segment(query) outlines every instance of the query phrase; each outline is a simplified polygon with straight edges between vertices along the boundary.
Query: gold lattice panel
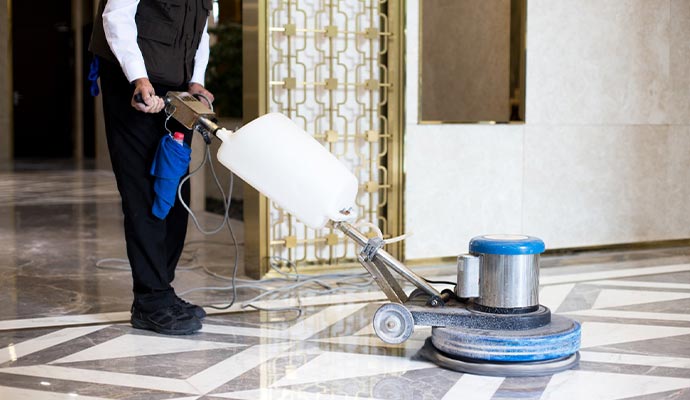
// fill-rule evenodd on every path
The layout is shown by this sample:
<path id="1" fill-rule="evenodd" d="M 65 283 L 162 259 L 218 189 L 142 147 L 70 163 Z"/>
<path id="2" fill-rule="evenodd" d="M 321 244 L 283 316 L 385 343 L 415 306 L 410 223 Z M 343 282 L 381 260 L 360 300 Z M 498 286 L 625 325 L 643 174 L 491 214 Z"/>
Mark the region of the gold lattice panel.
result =
<path id="1" fill-rule="evenodd" d="M 390 186 L 388 168 L 385 162 L 391 138 L 386 110 L 389 82 L 386 61 L 389 36 L 385 0 L 268 0 L 268 111 L 284 113 L 311 134 L 342 161 L 357 177 L 360 183 L 356 213 L 360 221 L 367 221 L 377 225 L 387 234 L 386 208 Z M 308 228 L 275 204 L 269 204 L 269 256 L 292 261 L 298 266 L 311 265 L 342 265 L 357 259 L 354 244 L 345 240 L 342 235 L 330 229 L 314 230 Z"/>

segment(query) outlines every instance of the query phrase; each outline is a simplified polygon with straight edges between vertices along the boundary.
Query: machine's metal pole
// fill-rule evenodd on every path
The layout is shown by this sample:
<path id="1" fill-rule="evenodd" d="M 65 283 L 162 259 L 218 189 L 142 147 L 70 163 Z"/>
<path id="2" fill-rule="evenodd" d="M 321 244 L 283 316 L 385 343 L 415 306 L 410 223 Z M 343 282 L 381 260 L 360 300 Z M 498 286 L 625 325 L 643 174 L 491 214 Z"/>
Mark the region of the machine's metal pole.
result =
<path id="1" fill-rule="evenodd" d="M 215 135 L 216 131 L 218 131 L 220 128 L 217 124 L 208 118 L 203 116 L 201 116 L 198 120 L 198 124 L 197 128 L 201 127 L 201 128 L 205 130 L 209 133 Z"/>
<path id="2" fill-rule="evenodd" d="M 360 254 L 357 259 L 363 267 L 370 273 L 379 287 L 390 301 L 394 303 L 404 304 L 409 299 L 399 284 L 391 275 L 390 271 L 384 265 L 382 268 L 377 265 L 380 261 L 378 259 L 376 264 L 362 255 Z"/>
<path id="3" fill-rule="evenodd" d="M 390 254 L 383 249 L 379 249 L 373 259 L 383 262 L 387 266 L 392 269 L 421 290 L 430 295 L 431 299 L 429 305 L 434 306 L 439 306 L 443 305 L 440 293 L 423 279 L 412 271 Z M 333 222 L 334 228 L 338 229 L 351 239 L 361 246 L 366 246 L 369 240 L 366 236 L 350 224 L 346 222 Z"/>

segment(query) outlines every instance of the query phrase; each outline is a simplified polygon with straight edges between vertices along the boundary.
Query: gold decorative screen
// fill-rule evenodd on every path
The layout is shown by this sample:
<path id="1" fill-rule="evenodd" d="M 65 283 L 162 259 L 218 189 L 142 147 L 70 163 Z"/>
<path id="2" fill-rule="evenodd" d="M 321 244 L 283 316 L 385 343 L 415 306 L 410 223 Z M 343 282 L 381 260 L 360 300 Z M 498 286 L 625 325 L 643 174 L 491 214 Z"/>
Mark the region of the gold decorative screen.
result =
<path id="1" fill-rule="evenodd" d="M 360 182 L 356 211 L 358 220 L 374 223 L 388 236 L 399 232 L 401 154 L 399 148 L 400 86 L 393 83 L 400 76 L 396 67 L 392 73 L 389 63 L 399 63 L 402 46 L 401 35 L 392 33 L 389 14 L 392 8 L 399 14 L 398 6 L 384 0 L 267 0 L 266 45 L 267 111 L 284 113 L 318 140 L 353 172 Z M 353 263 L 356 258 L 356 246 L 332 229 L 311 230 L 275 204 L 269 202 L 266 212 L 268 247 L 264 254 L 284 263 L 288 260 L 298 267 L 335 265 L 342 266 Z"/>

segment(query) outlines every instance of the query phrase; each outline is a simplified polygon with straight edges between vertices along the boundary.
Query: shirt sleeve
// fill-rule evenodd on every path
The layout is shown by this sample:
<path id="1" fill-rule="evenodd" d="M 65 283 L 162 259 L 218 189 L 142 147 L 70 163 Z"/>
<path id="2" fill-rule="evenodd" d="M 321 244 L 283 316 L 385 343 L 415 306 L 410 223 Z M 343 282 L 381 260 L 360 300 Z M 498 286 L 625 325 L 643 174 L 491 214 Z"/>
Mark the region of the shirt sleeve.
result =
<path id="1" fill-rule="evenodd" d="M 210 49 L 208 29 L 208 18 L 207 20 L 195 56 L 194 69 L 191 82 L 200 83 L 203 87 L 205 80 L 205 73 L 209 59 Z"/>
<path id="2" fill-rule="evenodd" d="M 117 59 L 123 71 L 129 82 L 133 81 L 140 78 L 148 78 L 143 56 L 137 42 L 137 28 L 135 18 L 138 6 L 140 0 L 108 0 L 103 13 L 103 23 L 106 39 L 111 50 Z"/>

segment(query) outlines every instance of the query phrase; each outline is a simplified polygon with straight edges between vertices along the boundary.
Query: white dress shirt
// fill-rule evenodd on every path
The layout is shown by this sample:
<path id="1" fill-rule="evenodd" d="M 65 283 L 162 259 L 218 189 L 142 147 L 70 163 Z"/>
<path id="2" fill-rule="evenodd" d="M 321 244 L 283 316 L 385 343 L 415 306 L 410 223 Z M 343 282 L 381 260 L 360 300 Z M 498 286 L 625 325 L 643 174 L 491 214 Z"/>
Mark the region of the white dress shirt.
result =
<path id="1" fill-rule="evenodd" d="M 108 0 L 103 13 L 103 23 L 106 39 L 111 50 L 120 64 L 125 75 L 130 82 L 140 78 L 148 78 L 143 56 L 137 42 L 137 29 L 135 17 L 138 6 L 140 0 Z M 195 57 L 194 69 L 190 83 L 194 82 L 204 85 L 204 77 L 209 58 L 209 48 L 208 21 L 207 19 Z"/>

